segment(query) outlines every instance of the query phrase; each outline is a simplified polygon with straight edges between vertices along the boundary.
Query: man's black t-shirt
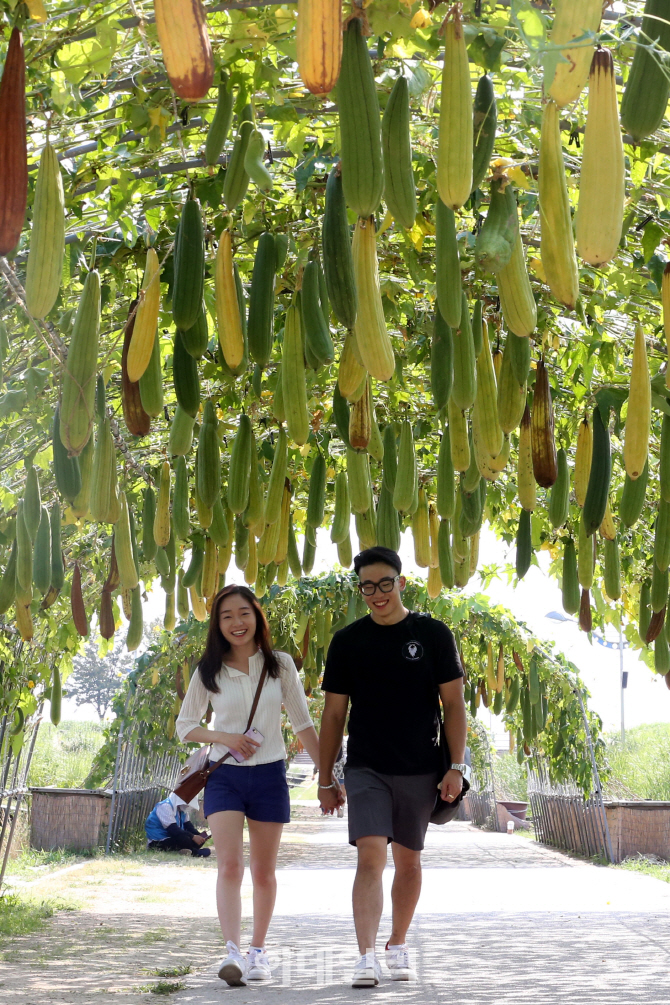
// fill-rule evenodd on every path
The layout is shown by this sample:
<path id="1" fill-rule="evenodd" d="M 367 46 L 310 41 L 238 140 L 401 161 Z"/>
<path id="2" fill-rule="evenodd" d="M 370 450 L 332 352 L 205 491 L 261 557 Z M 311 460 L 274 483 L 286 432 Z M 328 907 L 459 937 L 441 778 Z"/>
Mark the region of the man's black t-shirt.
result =
<path id="1" fill-rule="evenodd" d="M 322 687 L 324 691 L 349 695 L 351 700 L 348 730 L 347 766 L 368 767 L 385 774 L 410 775 L 427 773 L 439 769 L 439 722 L 437 710 L 437 685 L 462 677 L 463 672 L 453 634 L 445 624 L 424 614 L 410 611 L 403 620 L 391 625 L 379 625 L 368 615 L 335 633 L 329 647 Z"/>

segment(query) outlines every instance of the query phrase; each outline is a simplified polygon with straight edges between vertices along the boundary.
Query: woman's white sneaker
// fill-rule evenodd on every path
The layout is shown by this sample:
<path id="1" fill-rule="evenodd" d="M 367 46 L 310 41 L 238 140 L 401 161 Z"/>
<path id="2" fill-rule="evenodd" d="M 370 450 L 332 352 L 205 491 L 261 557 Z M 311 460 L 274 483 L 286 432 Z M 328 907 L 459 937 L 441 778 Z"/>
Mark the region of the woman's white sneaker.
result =
<path id="1" fill-rule="evenodd" d="M 361 956 L 355 967 L 351 987 L 370 987 L 377 986 L 380 982 L 382 974 L 380 965 L 374 953 L 366 953 Z"/>
<path id="2" fill-rule="evenodd" d="M 252 980 L 263 981 L 272 979 L 272 974 L 268 957 L 266 951 L 263 949 L 251 947 L 248 952 L 246 961 L 247 967 L 246 976 L 248 980 Z"/>
<path id="3" fill-rule="evenodd" d="M 227 955 L 222 960 L 219 966 L 218 973 L 219 978 L 223 980 L 230 986 L 246 986 L 247 982 L 247 963 L 236 944 L 231 941 L 226 942 Z"/>
<path id="4" fill-rule="evenodd" d="M 385 951 L 385 959 L 386 965 L 390 972 L 391 979 L 397 981 L 415 981 L 417 977 L 416 971 L 411 967 L 410 963 L 409 952 L 405 944 L 401 946 L 388 946 Z"/>

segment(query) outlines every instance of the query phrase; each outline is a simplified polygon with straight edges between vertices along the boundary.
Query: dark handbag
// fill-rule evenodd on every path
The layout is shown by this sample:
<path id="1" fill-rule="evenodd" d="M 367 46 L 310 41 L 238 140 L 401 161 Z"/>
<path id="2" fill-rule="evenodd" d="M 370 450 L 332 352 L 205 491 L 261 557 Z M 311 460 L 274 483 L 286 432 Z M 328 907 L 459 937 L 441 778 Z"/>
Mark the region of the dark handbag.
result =
<path id="1" fill-rule="evenodd" d="M 181 769 L 179 780 L 172 791 L 188 804 L 204 788 L 210 775 L 223 763 L 232 756 L 230 751 L 211 765 L 209 759 L 212 744 L 200 748 L 189 757 Z M 248 732 L 257 709 L 261 691 L 267 675 L 267 668 L 264 666 L 257 688 L 245 731 Z"/>
<path id="2" fill-rule="evenodd" d="M 469 782 L 463 777 L 461 792 L 457 798 L 451 801 L 443 800 L 439 790 L 436 796 L 435 804 L 430 817 L 430 823 L 441 825 L 451 821 L 458 815 L 460 803 L 470 787 Z M 441 762 L 441 768 L 440 783 L 451 764 L 451 759 L 441 714 L 439 710 L 439 698 L 438 701 L 438 713 L 440 717 L 440 734 L 439 743 Z M 466 746 L 465 751 L 464 762 L 471 766 L 471 757 L 470 748 Z"/>

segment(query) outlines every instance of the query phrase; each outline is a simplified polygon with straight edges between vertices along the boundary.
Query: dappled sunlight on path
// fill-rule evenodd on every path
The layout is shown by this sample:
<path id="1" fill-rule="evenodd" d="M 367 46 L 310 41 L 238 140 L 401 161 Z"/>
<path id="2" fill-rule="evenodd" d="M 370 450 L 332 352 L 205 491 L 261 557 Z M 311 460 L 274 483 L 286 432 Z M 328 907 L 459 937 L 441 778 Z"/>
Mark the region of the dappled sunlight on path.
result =
<path id="1" fill-rule="evenodd" d="M 97 859 L 41 879 L 29 892 L 34 896 L 70 900 L 81 910 L 59 913 L 43 931 L 2 945 L 0 1001 L 19 1005 L 125 1005 L 158 1000 L 150 991 L 161 979 L 175 991 L 166 999 L 180 1005 L 214 1005 L 230 992 L 244 1005 L 266 1002 L 270 1005 L 345 1005 L 367 994 L 349 987 L 350 973 L 356 957 L 350 906 L 356 851 L 347 844 L 346 820 L 321 819 L 315 811 L 299 808 L 300 817 L 287 827 L 279 856 L 277 907 L 268 942 L 275 978 L 267 985 L 231 990 L 215 976 L 221 945 L 214 905 L 215 862 L 152 854 Z M 562 1005 L 569 1000 L 577 1005 L 666 1005 L 670 998 L 670 884 L 630 872 L 594 866 L 543 847 L 525 836 L 486 833 L 461 822 L 442 828 L 430 827 L 425 854 L 423 891 L 409 941 L 422 979 L 418 984 L 393 984 L 386 978 L 372 993 L 377 1002 L 399 997 L 411 1005 L 438 1001 L 458 1005 Z M 391 871 L 385 873 L 385 908 L 378 946 L 388 937 Z M 251 913 L 251 888 L 247 874 L 244 887 L 245 929 Z"/>

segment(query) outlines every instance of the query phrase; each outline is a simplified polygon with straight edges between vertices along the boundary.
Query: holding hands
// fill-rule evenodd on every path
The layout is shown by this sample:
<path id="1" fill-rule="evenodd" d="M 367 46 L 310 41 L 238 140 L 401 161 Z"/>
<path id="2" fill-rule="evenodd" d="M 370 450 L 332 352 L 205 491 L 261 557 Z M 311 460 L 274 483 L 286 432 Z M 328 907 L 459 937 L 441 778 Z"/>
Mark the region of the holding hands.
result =
<path id="1" fill-rule="evenodd" d="M 332 779 L 332 783 L 333 787 L 325 787 L 320 783 L 318 793 L 322 813 L 326 815 L 335 813 L 339 807 L 343 806 L 346 800 L 346 793 L 344 787 L 339 784 L 336 779 Z"/>

